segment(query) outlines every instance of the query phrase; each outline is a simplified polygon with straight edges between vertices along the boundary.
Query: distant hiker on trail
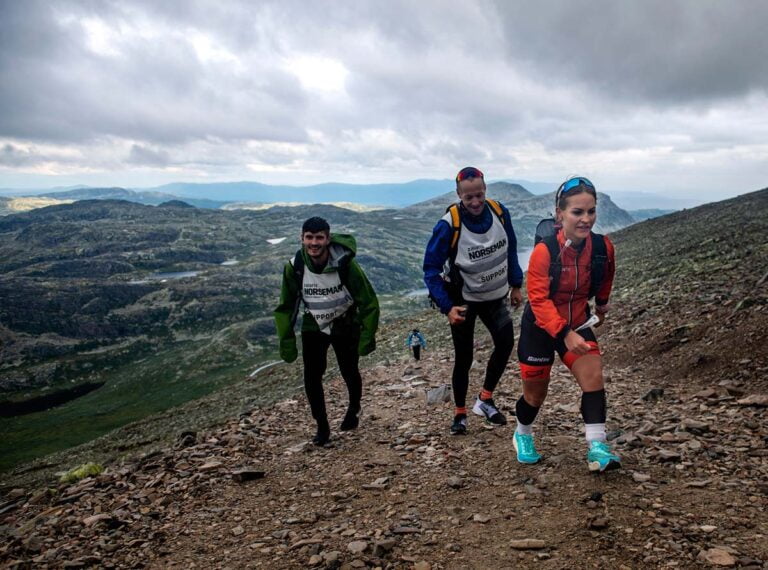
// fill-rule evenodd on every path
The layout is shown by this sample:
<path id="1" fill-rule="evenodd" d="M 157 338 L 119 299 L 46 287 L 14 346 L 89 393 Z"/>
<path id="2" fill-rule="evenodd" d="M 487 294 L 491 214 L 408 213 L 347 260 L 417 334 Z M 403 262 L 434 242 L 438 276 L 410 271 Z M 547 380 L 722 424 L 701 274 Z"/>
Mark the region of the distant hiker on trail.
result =
<path id="1" fill-rule="evenodd" d="M 364 356 L 375 350 L 375 334 L 378 327 L 379 305 L 375 292 L 363 271 L 354 258 L 356 254 L 356 242 L 352 235 L 331 234 L 329 224 L 323 218 L 313 217 L 304 222 L 301 234 L 302 247 L 284 268 L 279 306 L 274 312 L 281 358 L 287 362 L 293 362 L 298 354 L 294 329 L 300 301 L 305 305 L 301 329 L 305 389 L 317 430 L 313 443 L 319 447 L 330 441 L 330 428 L 327 416 L 322 381 L 327 365 L 327 349 L 332 346 L 349 393 L 349 405 L 339 429 L 344 432 L 358 428 L 361 411 L 362 381 L 358 366 L 360 356 Z"/>
<path id="2" fill-rule="evenodd" d="M 596 189 L 587 178 L 576 177 L 565 180 L 556 193 L 556 220 L 560 225 L 534 247 L 528 266 L 528 300 L 523 314 L 518 349 L 522 379 L 523 394 L 516 404 L 517 426 L 513 441 L 519 463 L 536 464 L 541 458 L 533 444 L 532 425 L 546 397 L 555 350 L 573 374 L 582 390 L 581 407 L 588 447 L 587 456 L 590 471 L 604 471 L 620 467 L 620 460 L 605 440 L 606 402 L 601 357 L 596 338 L 590 326 L 590 310 L 588 299 L 595 297 L 594 326 L 600 326 L 606 317 L 615 269 L 614 247 L 608 238 L 590 231 L 596 222 Z"/>
<path id="3" fill-rule="evenodd" d="M 502 204 L 486 198 L 486 188 L 483 173 L 474 167 L 465 167 L 456 175 L 456 191 L 459 199 L 436 224 L 426 249 L 423 267 L 427 286 L 431 297 L 450 323 L 455 356 L 452 378 L 455 412 L 450 432 L 455 435 L 467 434 L 466 398 L 469 381 L 469 371 L 472 363 L 475 322 L 478 316 L 492 335 L 494 349 L 489 359 L 482 390 L 471 410 L 493 424 L 503 425 L 508 422 L 493 401 L 493 393 L 506 366 L 514 344 L 513 324 L 510 303 L 516 308 L 522 304 L 521 288 L 523 276 L 517 257 L 517 242 L 508 210 Z"/>
<path id="4" fill-rule="evenodd" d="M 420 360 L 421 348 L 426 349 L 426 341 L 422 334 L 420 333 L 418 329 L 413 329 L 409 334 L 405 344 L 412 350 L 415 360 L 418 361 Z"/>

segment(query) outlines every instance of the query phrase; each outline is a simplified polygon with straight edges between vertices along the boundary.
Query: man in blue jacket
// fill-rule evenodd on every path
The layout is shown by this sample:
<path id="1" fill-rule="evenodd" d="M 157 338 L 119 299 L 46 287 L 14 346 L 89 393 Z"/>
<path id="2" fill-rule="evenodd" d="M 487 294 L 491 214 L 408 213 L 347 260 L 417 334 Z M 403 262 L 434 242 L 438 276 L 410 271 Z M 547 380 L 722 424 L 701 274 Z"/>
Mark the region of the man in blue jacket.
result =
<path id="1" fill-rule="evenodd" d="M 420 361 L 421 348 L 426 349 L 427 344 L 425 339 L 418 329 L 413 329 L 409 334 L 406 340 L 405 345 L 411 349 L 413 353 L 415 361 Z"/>
<path id="2" fill-rule="evenodd" d="M 493 401 L 493 393 L 506 366 L 514 345 L 514 337 L 511 305 L 517 308 L 523 303 L 521 290 L 523 275 L 517 259 L 515 235 L 507 208 L 494 200 L 486 199 L 486 187 L 483 173 L 475 167 L 465 167 L 456 175 L 456 189 L 459 200 L 435 226 L 426 250 L 423 266 L 426 284 L 434 301 L 450 323 L 455 355 L 452 382 L 455 406 L 455 414 L 450 430 L 453 435 L 467 434 L 466 398 L 473 355 L 474 327 L 478 317 L 488 329 L 493 339 L 494 349 L 489 359 L 483 387 L 472 409 L 473 413 L 482 416 L 492 424 L 503 425 L 508 422 Z"/>

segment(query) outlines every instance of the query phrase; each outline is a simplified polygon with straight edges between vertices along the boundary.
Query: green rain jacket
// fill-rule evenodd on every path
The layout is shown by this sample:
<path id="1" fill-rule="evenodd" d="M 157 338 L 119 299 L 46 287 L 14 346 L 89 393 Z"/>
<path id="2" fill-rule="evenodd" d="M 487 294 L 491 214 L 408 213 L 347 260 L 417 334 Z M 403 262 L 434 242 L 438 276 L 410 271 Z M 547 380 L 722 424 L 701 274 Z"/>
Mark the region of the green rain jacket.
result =
<path id="1" fill-rule="evenodd" d="M 356 254 L 356 242 L 354 236 L 343 234 L 331 234 L 331 242 L 329 246 L 329 258 L 322 272 L 327 273 L 341 270 L 342 280 L 355 302 L 346 313 L 331 323 L 331 335 L 347 335 L 354 339 L 359 333 L 358 352 L 361 356 L 369 354 L 375 349 L 375 334 L 378 328 L 379 306 L 375 291 L 361 268 L 354 258 Z M 287 362 L 292 362 L 297 359 L 298 354 L 294 329 L 301 299 L 301 291 L 292 263 L 288 262 L 284 267 L 279 305 L 274 311 L 274 315 L 279 342 L 280 357 Z M 304 312 L 301 332 L 320 331 L 315 320 L 310 313 Z M 304 271 L 315 271 L 310 258 L 303 249 L 299 251 L 304 261 Z"/>

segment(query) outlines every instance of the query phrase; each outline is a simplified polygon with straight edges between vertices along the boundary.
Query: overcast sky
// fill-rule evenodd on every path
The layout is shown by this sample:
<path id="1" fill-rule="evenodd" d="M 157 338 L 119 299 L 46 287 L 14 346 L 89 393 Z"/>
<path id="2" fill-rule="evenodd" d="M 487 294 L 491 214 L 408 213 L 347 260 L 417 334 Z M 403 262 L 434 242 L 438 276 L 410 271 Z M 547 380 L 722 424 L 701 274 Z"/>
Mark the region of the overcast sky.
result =
<path id="1" fill-rule="evenodd" d="M 601 191 L 646 191 L 711 200 L 768 187 L 768 2 L 755 0 L 531 1 L 221 1 L 32 1 L 0 0 L 0 188 L 82 184 L 138 187 L 175 181 L 202 182 L 244 180 L 297 185 L 320 182 L 394 182 L 425 178 L 451 178 L 461 166 L 471 164 L 483 169 L 489 179 L 522 179 L 557 182 L 574 173 L 590 176 Z"/>

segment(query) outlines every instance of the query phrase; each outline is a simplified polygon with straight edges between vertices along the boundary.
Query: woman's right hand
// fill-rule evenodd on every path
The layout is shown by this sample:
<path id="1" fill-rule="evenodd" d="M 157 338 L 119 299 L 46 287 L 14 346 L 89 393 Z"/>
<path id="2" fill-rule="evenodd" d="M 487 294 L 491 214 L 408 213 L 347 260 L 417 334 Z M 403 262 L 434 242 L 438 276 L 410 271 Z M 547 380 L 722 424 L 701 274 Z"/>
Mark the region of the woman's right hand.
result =
<path id="1" fill-rule="evenodd" d="M 587 354 L 591 348 L 590 346 L 582 336 L 571 330 L 565 335 L 564 342 L 567 349 L 577 355 L 581 356 Z"/>

